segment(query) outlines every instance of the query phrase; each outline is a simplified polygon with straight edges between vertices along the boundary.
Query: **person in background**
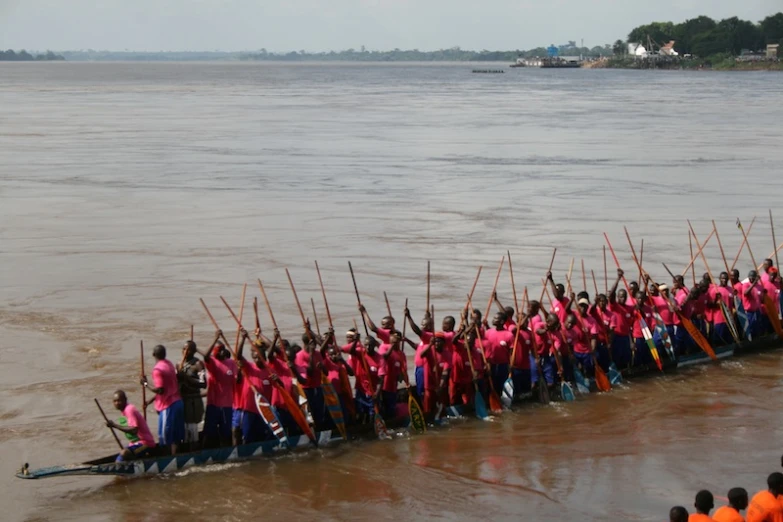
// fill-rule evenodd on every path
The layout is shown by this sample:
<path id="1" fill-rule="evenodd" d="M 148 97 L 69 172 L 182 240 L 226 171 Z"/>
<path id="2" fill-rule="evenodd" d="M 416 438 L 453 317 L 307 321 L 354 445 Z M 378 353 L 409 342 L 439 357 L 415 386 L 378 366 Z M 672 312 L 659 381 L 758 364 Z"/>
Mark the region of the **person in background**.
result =
<path id="1" fill-rule="evenodd" d="M 120 452 L 116 459 L 116 462 L 122 462 L 142 458 L 150 455 L 155 443 L 146 421 L 136 407 L 128 402 L 126 394 L 123 390 L 119 390 L 114 393 L 113 400 L 113 404 L 116 409 L 122 412 L 123 417 L 119 423 L 109 420 L 107 426 L 124 433 L 129 442 L 128 446 Z"/>
<path id="2" fill-rule="evenodd" d="M 712 517 L 715 522 L 744 522 L 744 518 L 739 513 L 748 507 L 748 494 L 746 490 L 742 488 L 732 488 L 727 494 L 729 505 L 719 508 Z"/>
<path id="3" fill-rule="evenodd" d="M 153 356 L 156 361 L 152 374 L 154 385 L 150 385 L 146 376 L 141 376 L 140 383 L 154 393 L 154 401 L 155 408 L 158 413 L 158 437 L 160 446 L 169 446 L 172 455 L 176 454 L 179 446 L 185 438 L 184 405 L 179 390 L 179 386 L 177 378 L 177 371 L 173 363 L 166 359 L 166 348 L 162 345 L 156 345 L 153 350 Z"/>
<path id="4" fill-rule="evenodd" d="M 781 520 L 783 516 L 783 507 L 779 498 L 783 491 L 783 474 L 776 472 L 769 475 L 767 481 L 768 489 L 761 491 L 754 495 L 749 504 L 747 509 L 746 518 L 747 522 L 777 522 Z"/>
<path id="5" fill-rule="evenodd" d="M 696 509 L 696 513 L 689 515 L 688 522 L 712 522 L 713 520 L 709 515 L 710 511 L 714 508 L 714 498 L 712 493 L 707 490 L 701 490 L 696 494 L 694 506 Z"/>
<path id="6" fill-rule="evenodd" d="M 672 507 L 669 513 L 669 522 L 688 522 L 689 514 L 685 507 L 680 506 L 676 506 Z"/>

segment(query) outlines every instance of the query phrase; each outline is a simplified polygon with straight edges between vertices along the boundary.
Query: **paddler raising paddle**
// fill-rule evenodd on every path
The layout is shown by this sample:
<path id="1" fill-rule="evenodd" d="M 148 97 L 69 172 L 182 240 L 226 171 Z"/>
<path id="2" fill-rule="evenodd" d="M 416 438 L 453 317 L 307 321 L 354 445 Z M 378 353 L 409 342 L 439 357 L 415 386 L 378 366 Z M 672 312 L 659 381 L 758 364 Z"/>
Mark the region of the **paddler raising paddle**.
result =
<path id="1" fill-rule="evenodd" d="M 366 320 L 368 328 L 379 338 L 382 343 L 389 343 L 391 331 L 395 329 L 395 319 L 391 316 L 386 316 L 382 318 L 380 328 L 376 326 L 374 322 L 371 319 L 365 307 L 359 303 L 358 308 L 364 319 Z"/>
<path id="2" fill-rule="evenodd" d="M 513 347 L 515 336 L 511 329 L 506 327 L 507 321 L 507 312 L 504 310 L 496 313 L 492 320 L 492 324 L 494 328 L 486 330 L 482 339 L 482 343 L 489 366 L 490 375 L 495 390 L 502 390 L 505 382 L 509 375 L 509 367 L 511 360 L 511 352 Z"/>
<path id="3" fill-rule="evenodd" d="M 210 350 L 202 354 L 207 372 L 207 403 L 203 431 L 205 448 L 212 448 L 232 445 L 231 428 L 233 410 L 233 399 L 238 376 L 238 368 L 229 351 L 219 340 L 223 335 L 222 331 L 218 330 Z"/>
<path id="4" fill-rule="evenodd" d="M 633 348 L 631 342 L 631 329 L 635 320 L 635 313 L 632 305 L 627 304 L 628 296 L 626 290 L 622 289 L 618 290 L 618 286 L 624 275 L 623 269 L 617 269 L 617 278 L 610 290 L 608 297 L 608 309 L 614 316 L 614 333 L 612 345 L 612 358 L 620 370 L 630 367 L 633 359 Z"/>
<path id="5" fill-rule="evenodd" d="M 420 397 L 424 397 L 425 386 L 424 379 L 424 357 L 422 354 L 428 350 L 434 335 L 434 324 L 429 310 L 425 311 L 424 317 L 422 318 L 421 327 L 418 327 L 412 319 L 409 308 L 405 308 L 404 313 L 405 319 L 410 325 L 414 333 L 420 338 L 420 342 L 416 348 L 414 360 L 415 366 L 415 380 L 417 393 Z"/>
<path id="6" fill-rule="evenodd" d="M 743 307 L 747 316 L 748 327 L 751 337 L 755 339 L 761 335 L 763 330 L 762 316 L 762 312 L 765 290 L 756 270 L 751 270 L 748 275 L 748 282 L 742 283 L 741 297 Z"/>
<path id="7" fill-rule="evenodd" d="M 268 400 L 272 397 L 272 382 L 278 380 L 277 375 L 272 374 L 262 357 L 263 353 L 261 348 L 251 350 L 252 362 L 245 359 L 242 353 L 245 342 L 249 340 L 248 331 L 240 329 L 241 340 L 237 352 L 237 364 L 240 371 L 240 387 L 238 408 L 234 412 L 232 425 L 235 445 L 247 444 L 275 438 L 259 412 L 256 400 L 256 390 Z"/>
<path id="8" fill-rule="evenodd" d="M 404 356 L 402 353 L 402 337 L 400 332 L 396 330 L 391 330 L 388 337 L 389 341 L 381 344 L 377 352 L 381 356 L 382 362 L 378 374 L 379 379 L 377 385 L 374 396 L 374 400 L 379 400 L 382 407 L 383 417 L 386 419 L 392 419 L 396 417 L 397 394 L 398 382 L 404 367 Z M 378 329 L 379 333 L 383 329 Z"/>

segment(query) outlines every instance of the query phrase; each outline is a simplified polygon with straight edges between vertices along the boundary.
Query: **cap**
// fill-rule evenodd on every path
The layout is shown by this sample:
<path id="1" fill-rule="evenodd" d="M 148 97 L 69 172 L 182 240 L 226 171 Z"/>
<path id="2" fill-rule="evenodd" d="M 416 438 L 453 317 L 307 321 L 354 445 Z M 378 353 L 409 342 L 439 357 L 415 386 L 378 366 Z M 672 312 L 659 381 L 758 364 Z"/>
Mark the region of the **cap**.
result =
<path id="1" fill-rule="evenodd" d="M 585 305 L 589 306 L 589 300 L 584 298 L 582 298 L 578 300 L 578 305 Z"/>
<path id="2" fill-rule="evenodd" d="M 445 337 L 446 337 L 444 332 L 436 332 L 433 337 L 445 339 Z"/>
<path id="3" fill-rule="evenodd" d="M 768 270 L 768 274 L 776 274 L 778 273 L 778 269 L 776 267 L 772 267 Z"/>
<path id="4" fill-rule="evenodd" d="M 667 285 L 665 284 L 660 284 L 662 285 L 658 285 L 658 290 L 661 291 L 667 290 L 669 289 Z"/>

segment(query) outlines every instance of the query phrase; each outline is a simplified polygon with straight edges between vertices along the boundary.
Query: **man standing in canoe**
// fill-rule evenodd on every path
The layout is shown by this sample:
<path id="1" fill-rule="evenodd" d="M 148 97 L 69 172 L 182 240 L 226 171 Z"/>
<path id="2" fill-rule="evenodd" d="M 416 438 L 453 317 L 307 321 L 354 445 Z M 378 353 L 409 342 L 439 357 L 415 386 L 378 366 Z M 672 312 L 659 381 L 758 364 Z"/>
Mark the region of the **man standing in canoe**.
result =
<path id="1" fill-rule="evenodd" d="M 383 417 L 387 419 L 392 419 L 396 417 L 397 394 L 398 381 L 403 369 L 403 360 L 404 356 L 401 351 L 401 335 L 399 331 L 391 330 L 389 337 L 389 342 L 380 345 L 378 352 L 382 359 L 382 363 L 378 372 L 379 381 L 375 393 L 374 400 L 380 400 L 382 407 Z"/>
<path id="2" fill-rule="evenodd" d="M 608 298 L 608 308 L 614 315 L 614 333 L 612 345 L 612 356 L 614 361 L 618 368 L 622 370 L 631 366 L 633 350 L 631 343 L 631 328 L 634 324 L 635 316 L 633 306 L 627 304 L 627 292 L 624 290 L 617 290 L 618 285 L 625 273 L 619 268 L 617 271 L 618 276 L 610 290 Z"/>
<path id="3" fill-rule="evenodd" d="M 712 311 L 712 344 L 720 346 L 733 343 L 733 339 L 727 323 L 727 319 L 724 315 L 724 310 L 730 313 L 734 309 L 733 292 L 728 283 L 729 277 L 727 272 L 721 272 L 719 276 L 719 280 L 718 284 L 712 285 L 710 289 L 708 302 L 709 306 Z M 733 320 L 730 316 L 728 320 Z"/>
<path id="4" fill-rule="evenodd" d="M 763 331 L 762 311 L 764 298 L 764 287 L 755 270 L 751 270 L 748 275 L 748 282 L 742 283 L 741 297 L 743 307 L 746 313 L 750 335 L 754 339 L 760 336 Z"/>
<path id="5" fill-rule="evenodd" d="M 489 364 L 490 377 L 495 390 L 502 390 L 505 382 L 509 375 L 509 368 L 511 356 L 511 352 L 514 342 L 515 336 L 513 332 L 506 328 L 507 317 L 505 311 L 496 313 L 492 320 L 493 328 L 486 331 L 482 340 L 482 344 L 485 351 L 486 358 Z M 473 361 L 475 366 L 477 361 Z"/>
<path id="6" fill-rule="evenodd" d="M 267 354 L 267 364 L 270 372 L 278 377 L 280 387 L 283 387 L 283 391 L 276 385 L 272 390 L 271 405 L 274 407 L 280 422 L 289 434 L 296 433 L 301 433 L 301 429 L 296 422 L 294 418 L 289 410 L 289 406 L 284 397 L 284 392 L 293 397 L 298 397 L 298 390 L 293 386 L 294 372 L 293 363 L 294 357 L 288 357 L 284 347 L 286 342 L 280 338 L 279 331 L 275 330 L 275 337 Z"/>
<path id="7" fill-rule="evenodd" d="M 516 348 L 512 344 L 511 376 L 514 387 L 514 392 L 515 398 L 530 393 L 532 384 L 531 369 L 532 335 L 528 328 L 529 322 L 527 317 L 523 315 L 514 326 L 513 335 L 517 342 Z M 520 332 L 515 332 L 518 327 Z"/>
<path id="8" fill-rule="evenodd" d="M 375 333 L 382 343 L 390 343 L 390 335 L 395 326 L 395 322 L 394 318 L 390 316 L 386 316 L 382 318 L 380 328 L 375 325 L 369 316 L 365 307 L 361 304 L 359 304 L 359 310 L 365 320 L 366 320 L 368 328 L 374 333 Z"/>
<path id="9" fill-rule="evenodd" d="M 117 457 L 116 461 L 120 462 L 143 458 L 150 455 L 151 450 L 155 447 L 155 443 L 146 421 L 136 407 L 128 402 L 126 394 L 123 390 L 119 390 L 114 393 L 113 400 L 113 404 L 116 409 L 122 412 L 124 422 L 118 423 L 111 420 L 107 421 L 107 427 L 123 432 L 129 441 L 127 448 L 123 449 Z"/>
<path id="10" fill-rule="evenodd" d="M 425 387 L 424 382 L 424 359 L 422 354 L 429 351 L 432 339 L 434 335 L 434 326 L 430 311 L 426 311 L 421 323 L 421 327 L 418 327 L 412 319 L 409 309 L 406 308 L 404 312 L 405 316 L 405 320 L 409 322 L 414 333 L 420 338 L 420 342 L 416 349 L 414 360 L 415 366 L 415 380 L 417 392 L 420 397 L 424 396 Z"/>
<path id="11" fill-rule="evenodd" d="M 303 349 L 296 354 L 294 365 L 297 373 L 306 378 L 300 383 L 305 393 L 316 430 L 320 431 L 326 428 L 327 414 L 322 385 L 323 359 L 315 340 L 315 335 L 309 330 L 302 335 Z"/>
<path id="12" fill-rule="evenodd" d="M 272 392 L 272 381 L 277 379 L 277 375 L 272 375 L 258 350 L 252 348 L 251 352 L 252 362 L 246 360 L 242 354 L 244 344 L 249 338 L 247 330 L 241 329 L 241 340 L 237 353 L 238 367 L 240 371 L 240 379 L 238 383 L 241 387 L 238 407 L 234 412 L 232 424 L 235 446 L 257 442 L 273 438 L 273 434 L 259 412 L 255 394 L 256 390 L 264 396 L 267 401 L 271 400 Z"/>
<path id="13" fill-rule="evenodd" d="M 529 323 L 536 349 L 534 364 L 541 368 L 541 373 L 544 377 L 545 383 L 539 381 L 539 375 L 537 371 L 531 375 L 531 380 L 541 386 L 553 387 L 555 382 L 555 376 L 557 372 L 555 360 L 552 351 L 552 339 L 547 330 L 545 319 L 549 316 L 541 307 L 538 301 L 534 300 L 529 302 L 528 311 Z M 539 314 L 543 312 L 544 318 Z"/>
<path id="14" fill-rule="evenodd" d="M 160 446 L 169 446 L 172 456 L 176 454 L 179 446 L 185 439 L 184 405 L 180 394 L 176 367 L 166 359 L 166 348 L 162 345 L 156 345 L 153 350 L 153 356 L 156 361 L 152 374 L 154 385 L 150 385 L 146 376 L 141 376 L 140 383 L 154 394 L 154 401 L 155 408 L 158 413 L 158 434 Z"/>
<path id="15" fill-rule="evenodd" d="M 567 316 L 570 313 L 573 300 L 565 296 L 565 287 L 561 284 L 555 284 L 551 271 L 547 273 L 547 282 L 551 285 L 553 293 L 553 299 L 551 307 L 551 313 L 556 315 L 560 323 L 563 324 Z"/>
<path id="16" fill-rule="evenodd" d="M 203 363 L 195 357 L 197 350 L 196 343 L 189 339 L 183 347 L 183 359 L 177 374 L 180 386 L 180 393 L 183 399 L 185 424 L 185 437 L 186 451 L 194 451 L 198 449 L 199 437 L 199 426 L 204 416 L 204 406 L 200 391 L 206 388 L 207 384 Z"/>
<path id="17" fill-rule="evenodd" d="M 207 403 L 203 430 L 205 447 L 212 448 L 231 445 L 231 426 L 233 411 L 233 398 L 238 372 L 236 363 L 230 357 L 230 353 L 222 343 L 217 340 L 223 335 L 222 331 L 218 330 L 211 349 L 207 352 L 202 354 L 207 372 Z"/>

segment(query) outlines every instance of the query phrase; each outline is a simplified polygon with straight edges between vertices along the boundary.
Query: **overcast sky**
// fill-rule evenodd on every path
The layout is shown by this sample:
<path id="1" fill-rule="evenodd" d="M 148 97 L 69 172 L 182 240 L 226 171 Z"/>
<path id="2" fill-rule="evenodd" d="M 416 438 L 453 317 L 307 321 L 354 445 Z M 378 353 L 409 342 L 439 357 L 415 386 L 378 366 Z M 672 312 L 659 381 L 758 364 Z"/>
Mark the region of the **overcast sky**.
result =
<path id="1" fill-rule="evenodd" d="M 756 21 L 783 9 L 783 0 L 487 0 L 471 2 L 464 0 L 0 0 L 0 48 L 69 50 L 94 49 L 151 51 L 166 50 L 252 50 L 264 48 L 270 51 L 306 50 L 310 51 L 341 50 L 353 47 L 384 50 L 395 48 L 429 50 L 458 46 L 467 49 L 511 50 L 565 43 L 572 39 L 592 47 L 622 38 L 635 26 L 652 21 L 678 21 L 704 14 L 718 19 L 733 16 Z"/>

